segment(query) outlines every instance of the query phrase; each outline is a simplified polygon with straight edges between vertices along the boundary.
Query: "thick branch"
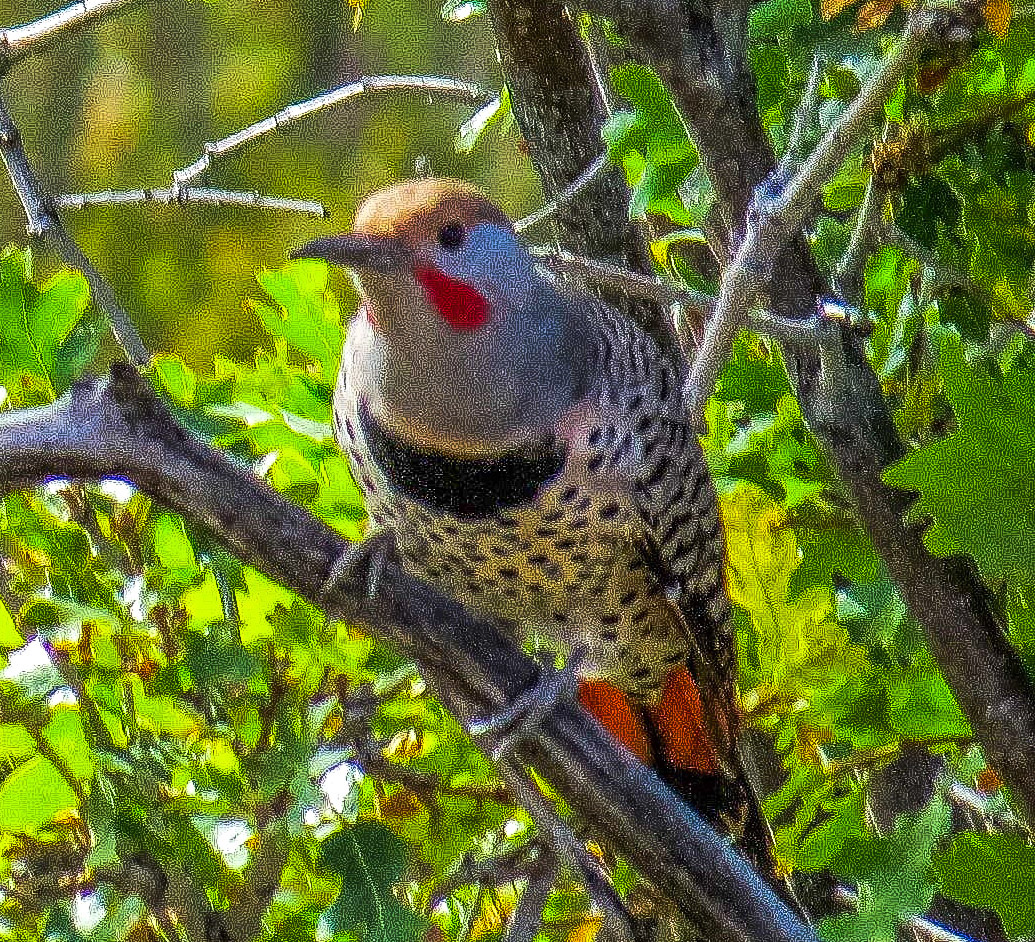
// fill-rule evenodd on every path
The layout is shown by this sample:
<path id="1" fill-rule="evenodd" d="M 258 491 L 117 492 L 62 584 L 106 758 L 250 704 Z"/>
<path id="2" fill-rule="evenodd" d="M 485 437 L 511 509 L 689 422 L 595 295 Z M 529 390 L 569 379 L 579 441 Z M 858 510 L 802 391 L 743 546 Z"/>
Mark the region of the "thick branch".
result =
<path id="1" fill-rule="evenodd" d="M 350 545 L 329 528 L 181 428 L 133 369 L 116 365 L 109 380 L 82 380 L 53 406 L 5 414 L 0 420 L 0 488 L 7 490 L 53 477 L 124 477 L 194 521 L 211 529 L 226 546 L 297 592 L 388 639 L 415 658 L 448 707 L 467 722 L 492 713 L 537 682 L 541 670 L 489 622 L 479 620 L 392 564 L 386 564 L 369 592 L 367 572 L 326 585 L 326 580 Z M 659 781 L 652 771 L 616 749 L 608 735 L 573 702 L 561 703 L 518 750 L 519 757 L 540 767 L 576 813 L 599 824 L 618 848 L 716 939 L 764 942 L 810 942 L 816 937 L 728 844 Z M 500 747 L 500 733 L 485 732 L 487 748 Z"/>

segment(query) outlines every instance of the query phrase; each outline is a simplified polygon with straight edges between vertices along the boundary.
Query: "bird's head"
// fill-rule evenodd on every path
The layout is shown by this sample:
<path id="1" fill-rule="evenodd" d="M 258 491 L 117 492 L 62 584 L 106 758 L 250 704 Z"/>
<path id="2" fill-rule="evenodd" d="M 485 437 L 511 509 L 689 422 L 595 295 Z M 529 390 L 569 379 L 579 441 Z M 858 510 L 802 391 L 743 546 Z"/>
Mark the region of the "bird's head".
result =
<path id="1" fill-rule="evenodd" d="M 318 257 L 355 271 L 375 326 L 389 334 L 418 330 L 426 335 L 429 330 L 472 334 L 508 317 L 508 312 L 522 308 L 528 296 L 533 266 L 532 258 L 520 242 L 509 219 L 500 208 L 470 185 L 451 179 L 421 179 L 401 182 L 373 193 L 359 206 L 351 232 L 313 240 L 292 253 L 292 257 Z"/>
<path id="2" fill-rule="evenodd" d="M 359 206 L 352 232 L 313 240 L 293 253 L 293 257 L 317 257 L 353 270 L 359 283 L 365 319 L 349 330 L 353 352 L 349 367 L 352 382 L 383 420 L 416 442 L 451 448 L 461 453 L 492 453 L 550 427 L 582 381 L 584 360 L 572 306 L 537 268 L 503 211 L 473 187 L 455 180 L 426 179 L 402 182 L 374 193 Z"/>

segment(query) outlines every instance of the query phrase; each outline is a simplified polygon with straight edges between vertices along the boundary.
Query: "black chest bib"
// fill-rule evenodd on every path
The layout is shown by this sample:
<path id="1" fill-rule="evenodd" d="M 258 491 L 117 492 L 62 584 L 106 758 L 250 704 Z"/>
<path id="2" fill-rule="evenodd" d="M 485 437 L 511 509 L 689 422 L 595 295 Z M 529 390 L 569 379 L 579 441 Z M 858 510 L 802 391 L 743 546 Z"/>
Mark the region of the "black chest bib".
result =
<path id="1" fill-rule="evenodd" d="M 391 485 L 407 497 L 420 503 L 433 512 L 444 513 L 460 518 L 484 518 L 533 500 L 540 490 L 562 470 L 566 457 L 566 447 L 555 439 L 524 446 L 491 458 L 464 458 L 412 445 L 389 431 L 371 415 L 365 404 L 361 403 L 359 410 L 360 423 L 372 458 Z"/>

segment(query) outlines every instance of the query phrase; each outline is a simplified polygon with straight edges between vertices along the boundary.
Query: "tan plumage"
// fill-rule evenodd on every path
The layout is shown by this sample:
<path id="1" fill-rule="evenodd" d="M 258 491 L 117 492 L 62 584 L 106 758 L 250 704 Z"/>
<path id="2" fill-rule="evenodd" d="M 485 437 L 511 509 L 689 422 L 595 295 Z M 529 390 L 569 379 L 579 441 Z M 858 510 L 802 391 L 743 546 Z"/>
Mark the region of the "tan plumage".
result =
<path id="1" fill-rule="evenodd" d="M 714 489 L 697 439 L 687 422 L 679 393 L 682 376 L 649 336 L 609 307 L 591 297 L 567 293 L 536 267 L 501 210 L 476 191 L 452 180 L 403 182 L 373 195 L 358 210 L 354 234 L 312 243 L 310 252 L 356 267 L 364 289 L 363 313 L 350 325 L 335 402 L 336 435 L 349 457 L 375 527 L 395 529 L 399 551 L 408 568 L 476 610 L 503 617 L 525 636 L 586 650 L 585 678 L 606 680 L 629 696 L 650 740 L 637 753 L 653 761 L 708 815 L 727 824 L 756 862 L 769 866 L 766 831 L 736 754 L 737 711 L 735 646 L 724 579 L 724 545 Z M 703 728 L 682 730 L 687 743 L 670 745 L 673 731 L 665 700 L 688 662 L 706 708 Z M 679 714 L 693 725 L 692 707 Z"/>

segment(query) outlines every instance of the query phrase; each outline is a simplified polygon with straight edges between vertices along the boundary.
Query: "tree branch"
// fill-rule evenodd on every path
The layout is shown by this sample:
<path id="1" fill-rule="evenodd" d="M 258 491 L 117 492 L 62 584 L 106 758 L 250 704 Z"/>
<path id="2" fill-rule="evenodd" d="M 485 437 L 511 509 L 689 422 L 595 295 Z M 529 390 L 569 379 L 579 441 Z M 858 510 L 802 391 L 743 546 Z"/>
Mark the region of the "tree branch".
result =
<path id="1" fill-rule="evenodd" d="M 370 93 L 393 91 L 411 91 L 451 98 L 481 106 L 488 104 L 494 97 L 479 87 L 470 83 L 442 77 L 414 75 L 387 75 L 365 77 L 315 97 L 291 105 L 266 118 L 215 142 L 205 143 L 201 156 L 189 165 L 173 172 L 173 189 L 187 189 L 204 176 L 215 158 L 220 158 L 268 134 L 282 129 L 309 115 L 332 108 Z"/>
<path id="2" fill-rule="evenodd" d="M 574 199 L 584 190 L 606 169 L 608 162 L 608 157 L 606 153 L 602 153 L 568 186 L 553 199 L 537 210 L 516 222 L 514 228 L 519 234 L 550 219 L 556 214 L 560 207 Z"/>
<path id="3" fill-rule="evenodd" d="M 29 54 L 41 51 L 46 45 L 67 33 L 80 28 L 93 21 L 99 21 L 125 11 L 142 0 L 81 0 L 67 7 L 27 24 L 0 29 L 0 75 L 15 62 Z"/>
<path id="4" fill-rule="evenodd" d="M 49 196 L 28 159 L 21 141 L 20 133 L 9 111 L 4 98 L 0 95 L 0 154 L 25 212 L 28 234 L 32 237 L 45 239 L 68 266 L 82 272 L 90 286 L 94 303 L 105 313 L 117 342 L 132 363 L 142 366 L 148 362 L 150 355 L 126 311 L 119 304 L 106 280 L 85 255 L 64 227 Z"/>
<path id="5" fill-rule="evenodd" d="M 52 199 L 56 209 L 80 209 L 103 205 L 129 205 L 145 203 L 164 205 L 199 204 L 220 207 L 238 206 L 267 210 L 307 214 L 328 218 L 329 214 L 323 204 L 314 201 L 289 198 L 267 196 L 254 191 L 234 191 L 201 187 L 179 189 L 168 188 L 123 190 L 110 190 L 71 194 L 62 194 Z"/>
<path id="6" fill-rule="evenodd" d="M 448 708 L 466 722 L 494 712 L 539 681 L 540 669 L 489 622 L 478 619 L 389 562 L 370 588 L 367 572 L 354 571 L 329 586 L 325 582 L 351 544 L 223 455 L 210 449 L 179 426 L 136 371 L 117 364 L 107 380 L 82 380 L 53 405 L 0 416 L 0 489 L 8 490 L 55 476 L 81 478 L 122 476 L 213 533 L 233 551 L 301 594 L 386 638 L 418 662 Z M 763 942 L 812 942 L 814 935 L 731 847 L 663 785 L 652 771 L 618 750 L 605 732 L 574 703 L 561 703 L 517 749 L 516 758 L 536 764 L 579 815 L 599 823 L 609 839 L 693 920 L 718 939 Z M 503 745 L 491 728 L 483 735 L 490 750 Z"/>
<path id="7" fill-rule="evenodd" d="M 786 244 L 804 228 L 826 184 L 865 132 L 873 118 L 928 42 L 937 21 L 927 6 L 913 10 L 898 49 L 866 82 L 839 120 L 805 159 L 795 176 L 773 194 L 758 195 L 747 219 L 747 231 L 732 264 L 724 271 L 717 310 L 706 328 L 704 339 L 698 350 L 684 391 L 689 411 L 694 420 L 700 423 L 705 403 L 714 390 L 718 376 L 729 357 L 738 330 L 744 325 L 746 314 L 759 295 L 773 280 L 773 266 L 782 255 Z"/>

